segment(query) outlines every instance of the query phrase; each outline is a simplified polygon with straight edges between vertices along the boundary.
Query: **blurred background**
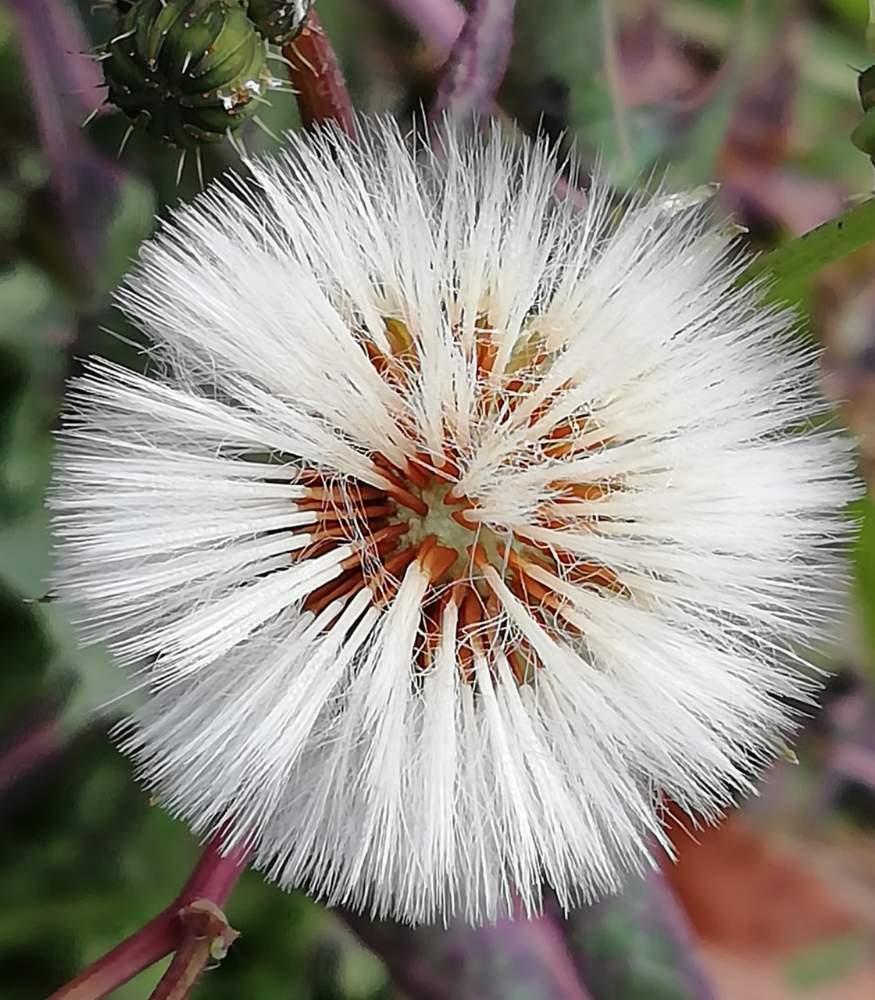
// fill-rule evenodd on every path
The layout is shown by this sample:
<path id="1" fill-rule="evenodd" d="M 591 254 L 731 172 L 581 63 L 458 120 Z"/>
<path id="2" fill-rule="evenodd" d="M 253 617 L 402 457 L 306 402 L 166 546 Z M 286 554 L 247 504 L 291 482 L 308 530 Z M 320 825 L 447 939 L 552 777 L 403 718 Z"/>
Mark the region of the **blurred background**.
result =
<path id="1" fill-rule="evenodd" d="M 117 31 L 112 5 L 85 0 L 0 0 L 0 809 L 0 999 L 42 998 L 168 903 L 191 868 L 198 849 L 184 828 L 150 805 L 106 735 L 121 711 L 119 678 L 101 650 L 77 651 L 66 623 L 43 597 L 52 554 L 42 499 L 50 473 L 52 434 L 67 377 L 94 351 L 140 367 L 136 335 L 111 308 L 110 294 L 158 216 L 195 195 L 200 183 L 192 162 L 178 175 L 178 153 L 135 130 L 118 156 L 129 122 L 103 102 L 100 63 L 88 55 Z M 596 1000 L 782 1000 L 871 1000 L 875 995 L 875 516 L 864 499 L 853 513 L 862 519 L 852 607 L 822 665 L 832 670 L 821 713 L 804 727 L 796 761 L 784 761 L 767 776 L 761 795 L 715 830 L 677 837 L 679 864 L 589 911 L 496 929 L 410 932 L 349 922 L 298 895 L 283 894 L 247 874 L 226 909 L 243 936 L 217 971 L 206 974 L 197 995 L 215 1000 L 373 1000 L 384 997 L 592 997 Z M 720 180 L 723 206 L 746 228 L 751 247 L 766 250 L 831 218 L 873 189 L 873 163 L 848 140 L 861 115 L 857 75 L 875 60 L 865 47 L 868 0 L 740 2 L 729 0 L 518 0 L 511 64 L 498 101 L 525 132 L 539 128 L 576 147 L 586 168 L 601 151 L 620 190 L 655 172 L 674 190 Z M 462 10 L 453 0 L 319 0 L 318 11 L 342 63 L 356 107 L 408 117 L 432 95 Z M 860 437 L 863 474 L 875 476 L 875 254 L 866 249 L 820 274 L 805 298 L 800 335 L 824 342 L 823 389 L 841 403 L 841 419 Z M 241 136 L 250 153 L 277 146 L 270 134 L 300 127 L 293 96 L 277 92 Z M 206 180 L 240 162 L 226 142 L 204 154 Z M 160 966 L 112 994 L 120 1000 L 147 997 L 160 975 Z"/>

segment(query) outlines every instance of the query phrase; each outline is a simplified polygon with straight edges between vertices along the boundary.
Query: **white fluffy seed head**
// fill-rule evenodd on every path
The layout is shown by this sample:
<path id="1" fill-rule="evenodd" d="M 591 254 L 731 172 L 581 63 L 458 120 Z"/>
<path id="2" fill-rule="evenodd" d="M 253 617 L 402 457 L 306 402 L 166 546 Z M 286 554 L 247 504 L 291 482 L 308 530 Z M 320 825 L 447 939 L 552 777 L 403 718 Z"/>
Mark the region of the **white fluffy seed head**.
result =
<path id="1" fill-rule="evenodd" d="M 648 841 L 664 839 L 660 817 L 669 802 L 708 821 L 718 816 L 781 749 L 814 685 L 803 652 L 831 620 L 841 586 L 842 509 L 853 489 L 848 445 L 820 425 L 814 360 L 793 336 L 791 315 L 759 306 L 757 289 L 736 287 L 739 257 L 706 212 L 664 199 L 638 200 L 619 215 L 597 189 L 583 211 L 553 196 L 555 161 L 542 145 L 446 135 L 435 150 L 411 150 L 393 124 L 362 121 L 357 145 L 336 133 L 292 136 L 282 157 L 252 164 L 257 194 L 234 182 L 211 189 L 148 243 L 118 302 L 154 343 L 146 377 L 94 360 L 72 387 L 51 496 L 57 542 L 56 591 L 72 610 L 84 640 L 104 640 L 147 697 L 121 735 L 152 793 L 203 837 L 223 828 L 233 840 L 254 839 L 256 864 L 283 886 L 304 886 L 326 900 L 409 921 L 492 918 L 517 904 L 536 912 L 546 882 L 565 906 L 617 889 L 626 873 L 649 864 Z"/>

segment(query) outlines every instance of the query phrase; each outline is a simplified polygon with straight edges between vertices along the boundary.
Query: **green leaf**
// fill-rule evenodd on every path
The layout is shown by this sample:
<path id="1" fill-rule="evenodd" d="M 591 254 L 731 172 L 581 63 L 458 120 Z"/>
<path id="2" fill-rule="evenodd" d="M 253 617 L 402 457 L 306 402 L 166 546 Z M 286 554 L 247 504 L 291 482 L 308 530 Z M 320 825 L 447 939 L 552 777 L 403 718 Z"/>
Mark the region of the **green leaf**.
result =
<path id="1" fill-rule="evenodd" d="M 15 343 L 26 347 L 59 311 L 56 306 L 58 298 L 56 290 L 47 275 L 39 269 L 24 262 L 18 262 L 11 267 L 0 272 L 0 298 L 4 304 L 0 316 L 0 343 Z"/>
<path id="2" fill-rule="evenodd" d="M 73 682 L 71 694 L 65 702 L 59 722 L 65 732 L 71 734 L 90 724 L 111 721 L 123 714 L 134 711 L 142 702 L 142 694 L 131 693 L 122 673 L 104 646 L 95 644 L 80 645 L 66 616 L 56 604 L 46 603 L 40 607 L 45 630 L 56 651 L 51 667 L 50 680 L 60 687 L 66 678 Z"/>
<path id="3" fill-rule="evenodd" d="M 759 257 L 748 266 L 739 279 L 740 285 L 763 277 L 766 281 L 765 301 L 796 304 L 805 300 L 811 278 L 821 269 L 846 257 L 875 240 L 875 199 L 869 199 L 839 216 Z"/>
<path id="4" fill-rule="evenodd" d="M 50 564 L 48 515 L 42 507 L 36 506 L 13 520 L 0 524 L 0 581 L 27 598 L 36 599 L 43 597 Z"/>
<path id="5" fill-rule="evenodd" d="M 122 182 L 112 216 L 107 229 L 105 245 L 101 260 L 96 268 L 97 278 L 94 298 L 97 303 L 102 303 L 116 286 L 133 262 L 140 244 L 152 232 L 156 208 L 154 195 L 151 187 L 131 175 L 126 175 Z"/>

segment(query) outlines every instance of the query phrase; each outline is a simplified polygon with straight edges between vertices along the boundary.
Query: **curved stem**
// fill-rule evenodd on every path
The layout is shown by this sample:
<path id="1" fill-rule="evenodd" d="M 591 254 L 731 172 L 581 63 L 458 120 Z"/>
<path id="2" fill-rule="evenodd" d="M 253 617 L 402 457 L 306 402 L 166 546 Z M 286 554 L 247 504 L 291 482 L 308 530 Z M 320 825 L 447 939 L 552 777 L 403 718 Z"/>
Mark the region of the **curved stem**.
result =
<path id="1" fill-rule="evenodd" d="M 209 903 L 221 908 L 245 868 L 250 852 L 249 846 L 239 846 L 222 853 L 223 834 L 219 833 L 208 843 L 191 875 L 173 902 L 144 926 L 84 970 L 72 980 L 51 995 L 47 1000 L 98 1000 L 180 947 L 186 939 L 188 927 L 181 915 L 195 904 Z"/>
<path id="2" fill-rule="evenodd" d="M 447 112 L 461 119 L 473 115 L 488 116 L 492 110 L 497 92 L 506 72 L 513 43 L 513 27 L 515 0 L 473 0 L 470 11 L 444 68 L 431 113 L 432 119 L 436 120 Z"/>
<path id="3" fill-rule="evenodd" d="M 458 48 L 459 57 L 471 58 L 472 54 L 466 51 L 470 44 L 462 37 L 468 13 L 456 0 L 383 0 L 384 5 L 391 8 L 414 28 L 437 56 L 452 60 L 451 55 Z M 558 197 L 571 202 L 576 208 L 583 210 L 587 203 L 587 195 L 578 185 L 577 175 L 571 178 L 561 175 L 556 178 L 555 190 Z M 501 32 L 491 40 L 499 43 L 493 51 L 498 53 L 500 58 L 506 58 L 509 53 L 502 55 L 500 45 L 501 37 Z M 500 13 L 501 4 L 496 2 L 492 7 Z M 500 109 L 493 107 L 489 109 L 500 114 Z M 493 71 L 492 82 L 496 82 L 496 75 Z M 505 7 L 509 10 L 511 4 L 506 2 Z M 478 60 L 481 53 L 475 53 Z"/>

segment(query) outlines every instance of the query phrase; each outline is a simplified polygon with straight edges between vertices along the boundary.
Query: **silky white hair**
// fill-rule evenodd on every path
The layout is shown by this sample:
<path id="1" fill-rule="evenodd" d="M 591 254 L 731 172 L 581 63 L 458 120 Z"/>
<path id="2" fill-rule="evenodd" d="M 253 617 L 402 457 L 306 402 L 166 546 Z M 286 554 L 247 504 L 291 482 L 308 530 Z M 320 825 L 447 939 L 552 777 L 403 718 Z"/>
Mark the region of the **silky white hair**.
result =
<path id="1" fill-rule="evenodd" d="M 784 749 L 799 706 L 810 704 L 815 685 L 804 652 L 831 624 L 842 587 L 843 509 L 853 490 L 849 443 L 823 425 L 813 352 L 800 343 L 791 313 L 759 304 L 760 289 L 736 283 L 744 261 L 707 211 L 657 196 L 615 208 L 596 184 L 584 209 L 553 195 L 557 164 L 545 144 L 511 141 L 494 128 L 479 136 L 444 133 L 433 150 L 413 147 L 390 120 L 361 120 L 356 143 L 336 131 L 292 135 L 280 157 L 251 163 L 257 193 L 234 181 L 214 187 L 164 225 L 118 293 L 118 304 L 153 343 L 147 376 L 95 359 L 71 387 L 51 491 L 57 562 L 52 586 L 74 617 L 82 641 L 103 641 L 146 698 L 120 737 L 151 794 L 199 834 L 253 841 L 254 863 L 281 886 L 307 888 L 322 899 L 414 923 L 461 915 L 476 923 L 512 908 L 537 912 L 546 882 L 566 907 L 618 889 L 626 873 L 649 865 L 648 842 L 666 842 L 661 821 L 668 803 L 709 822 L 754 786 L 756 773 Z M 464 524 L 431 503 L 424 528 L 415 505 L 388 516 L 418 544 L 428 530 L 459 556 L 454 575 L 435 581 L 423 547 L 386 589 L 358 490 L 399 497 L 396 472 L 419 460 L 434 470 L 446 457 L 451 495 L 470 503 Z M 363 552 L 359 585 L 322 607 L 312 596 L 328 592 Z M 464 632 L 456 586 L 483 603 L 475 632 Z M 319 528 L 331 515 L 348 533 L 319 548 Z M 306 502 L 314 483 L 351 517 Z M 410 341 L 401 352 L 386 319 Z"/>

